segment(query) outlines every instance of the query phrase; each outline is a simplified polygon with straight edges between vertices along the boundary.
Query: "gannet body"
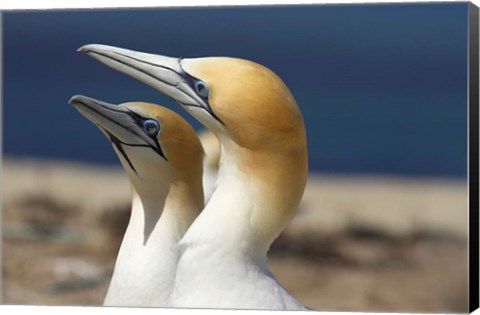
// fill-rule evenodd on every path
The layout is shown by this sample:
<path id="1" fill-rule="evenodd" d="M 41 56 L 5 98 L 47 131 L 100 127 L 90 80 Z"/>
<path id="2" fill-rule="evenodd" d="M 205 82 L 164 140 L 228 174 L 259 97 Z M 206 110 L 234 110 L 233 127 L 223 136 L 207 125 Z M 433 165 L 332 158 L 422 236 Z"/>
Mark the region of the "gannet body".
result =
<path id="1" fill-rule="evenodd" d="M 208 202 L 215 189 L 218 176 L 218 171 L 220 159 L 220 145 L 217 138 L 213 133 L 208 130 L 203 130 L 198 133 L 199 138 L 205 153 L 205 156 L 203 162 L 203 184 L 205 204 Z"/>
<path id="2" fill-rule="evenodd" d="M 295 213 L 304 191 L 307 177 L 307 157 L 305 129 L 301 113 L 292 95 L 284 83 L 275 73 L 260 65 L 246 60 L 224 57 L 181 59 L 137 52 L 103 45 L 87 45 L 79 49 L 110 67 L 140 80 L 172 98 L 217 136 L 221 145 L 220 166 L 216 189 L 205 208 L 188 230 L 179 244 L 182 254 L 178 263 L 174 290 L 170 298 L 171 305 L 178 307 L 288 310 L 306 310 L 304 306 L 288 293 L 268 270 L 266 265 L 268 249 L 274 240 L 290 221 Z"/>
<path id="3" fill-rule="evenodd" d="M 167 109 L 157 105 L 142 103 L 129 103 L 113 105 L 83 96 L 74 96 L 69 102 L 96 126 L 109 138 L 129 177 L 132 191 L 132 207 L 130 220 L 119 251 L 111 281 L 104 303 L 109 306 L 167 306 L 169 296 L 173 289 L 177 264 L 180 253 L 176 244 L 204 206 L 202 186 L 202 147 L 192 127 L 178 115 Z"/>

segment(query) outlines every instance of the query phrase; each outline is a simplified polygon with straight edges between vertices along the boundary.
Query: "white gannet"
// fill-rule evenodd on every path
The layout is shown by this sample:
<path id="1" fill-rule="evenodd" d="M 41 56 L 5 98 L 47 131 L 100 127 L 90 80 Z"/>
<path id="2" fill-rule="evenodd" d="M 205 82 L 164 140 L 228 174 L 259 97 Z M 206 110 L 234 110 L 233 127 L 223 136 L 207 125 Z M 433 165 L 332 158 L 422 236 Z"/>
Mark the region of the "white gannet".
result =
<path id="1" fill-rule="evenodd" d="M 104 303 L 109 306 L 166 306 L 170 294 L 173 288 L 177 263 L 180 253 L 177 247 L 178 242 L 204 206 L 202 186 L 202 161 L 203 151 L 199 139 L 191 126 L 177 114 L 159 105 L 135 102 L 113 105 L 83 96 L 73 96 L 69 102 L 83 115 L 94 123 L 110 140 L 130 180 L 132 193 L 132 205 L 131 216 L 116 261 L 111 281 Z"/>
<path id="2" fill-rule="evenodd" d="M 206 129 L 199 132 L 198 135 L 199 138 L 205 153 L 205 156 L 203 162 L 203 186 L 205 199 L 205 203 L 208 202 L 215 189 L 216 185 L 216 181 L 218 176 L 218 172 L 220 159 L 220 145 L 217 137 L 212 132 Z"/>
<path id="3" fill-rule="evenodd" d="M 79 49 L 110 67 L 140 80 L 174 99 L 185 109 L 217 136 L 221 145 L 220 167 L 216 189 L 206 207 L 191 226 L 179 244 L 182 254 L 178 264 L 175 285 L 170 300 L 171 305 L 179 307 L 288 310 L 306 310 L 303 306 L 282 287 L 266 266 L 267 252 L 272 242 L 287 225 L 295 214 L 305 188 L 307 176 L 307 163 L 306 136 L 302 115 L 293 97 L 284 82 L 272 71 L 251 61 L 225 57 L 182 59 L 144 53 L 109 46 L 93 44 L 84 46 Z"/>

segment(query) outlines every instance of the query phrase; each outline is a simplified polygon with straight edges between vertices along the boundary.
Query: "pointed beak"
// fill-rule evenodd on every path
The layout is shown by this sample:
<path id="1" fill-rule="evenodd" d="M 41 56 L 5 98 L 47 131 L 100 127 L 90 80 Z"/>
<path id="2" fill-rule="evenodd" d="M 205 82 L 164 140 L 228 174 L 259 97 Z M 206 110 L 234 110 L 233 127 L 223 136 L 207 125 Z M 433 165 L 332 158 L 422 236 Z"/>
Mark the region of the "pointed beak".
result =
<path id="1" fill-rule="evenodd" d="M 128 146 L 147 147 L 151 148 L 165 158 L 156 138 L 148 136 L 143 129 L 143 118 L 126 107 L 122 105 L 115 105 L 111 104 L 85 96 L 77 95 L 72 97 L 69 101 L 81 114 L 94 123 L 110 140 L 114 144 L 119 148 L 123 145 Z"/>
<path id="2" fill-rule="evenodd" d="M 172 98 L 184 107 L 199 107 L 211 112 L 208 101 L 197 94 L 194 87 L 196 79 L 185 72 L 181 65 L 181 59 L 159 55 L 140 52 L 109 46 L 97 44 L 89 44 L 78 49 L 79 52 L 83 52 L 110 67 L 118 71 L 131 76 L 149 85 Z"/>

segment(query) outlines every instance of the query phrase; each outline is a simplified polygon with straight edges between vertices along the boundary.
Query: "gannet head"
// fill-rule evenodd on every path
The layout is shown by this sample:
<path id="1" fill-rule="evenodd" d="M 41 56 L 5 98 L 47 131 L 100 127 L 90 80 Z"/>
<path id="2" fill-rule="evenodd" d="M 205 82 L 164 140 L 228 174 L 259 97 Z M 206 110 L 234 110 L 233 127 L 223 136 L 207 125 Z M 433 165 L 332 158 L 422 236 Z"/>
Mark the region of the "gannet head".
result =
<path id="1" fill-rule="evenodd" d="M 201 144 L 192 127 L 182 118 L 177 114 L 170 110 L 158 105 L 139 102 L 124 103 L 119 105 L 115 105 L 84 96 L 77 95 L 71 98 L 69 102 L 83 115 L 94 123 L 110 140 L 137 193 L 142 193 L 155 195 L 161 185 L 168 187 L 175 185 L 185 186 L 196 203 L 203 206 L 203 195 L 201 182 L 203 150 Z"/>
<path id="2" fill-rule="evenodd" d="M 82 47 L 78 50 L 84 52 L 110 67 L 140 80 L 172 98 L 204 125 L 216 134 L 222 146 L 220 175 L 235 173 L 235 180 L 244 182 L 246 187 L 255 198 L 255 206 L 262 209 L 254 212 L 248 223 L 262 234 L 268 245 L 290 221 L 302 197 L 307 177 L 307 158 L 305 129 L 301 113 L 289 89 L 277 75 L 266 67 L 250 61 L 231 57 L 175 58 L 139 52 L 109 46 L 93 44 Z M 225 172 L 227 166 L 232 168 Z"/>

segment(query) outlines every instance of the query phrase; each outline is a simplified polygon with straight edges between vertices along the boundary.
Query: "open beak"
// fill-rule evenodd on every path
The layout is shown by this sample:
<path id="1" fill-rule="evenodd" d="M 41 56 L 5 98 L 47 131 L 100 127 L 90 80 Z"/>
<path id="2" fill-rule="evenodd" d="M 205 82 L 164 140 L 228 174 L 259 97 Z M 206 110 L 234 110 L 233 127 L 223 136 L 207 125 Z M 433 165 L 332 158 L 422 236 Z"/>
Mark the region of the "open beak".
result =
<path id="1" fill-rule="evenodd" d="M 123 146 L 140 147 L 144 147 L 151 148 L 165 159 L 164 155 L 156 137 L 151 137 L 146 134 L 143 128 L 143 118 L 126 107 L 122 105 L 115 105 L 111 104 L 85 96 L 77 95 L 72 97 L 69 101 L 80 113 L 94 123 L 110 140 L 113 144 L 128 162 L 135 172 L 133 165 L 123 149 Z"/>
<path id="2" fill-rule="evenodd" d="M 209 105 L 207 100 L 196 93 L 194 86 L 197 79 L 193 77 L 184 71 L 181 65 L 181 59 L 159 55 L 140 52 L 109 46 L 97 44 L 89 44 L 78 49 L 78 51 L 83 52 L 112 68 L 131 76 L 149 85 L 172 98 L 185 108 L 192 107 L 202 108 L 215 117 Z"/>

